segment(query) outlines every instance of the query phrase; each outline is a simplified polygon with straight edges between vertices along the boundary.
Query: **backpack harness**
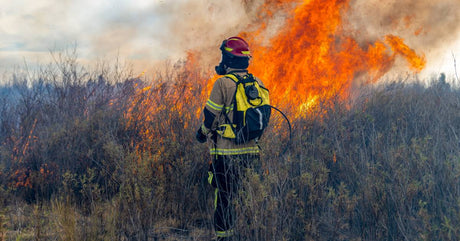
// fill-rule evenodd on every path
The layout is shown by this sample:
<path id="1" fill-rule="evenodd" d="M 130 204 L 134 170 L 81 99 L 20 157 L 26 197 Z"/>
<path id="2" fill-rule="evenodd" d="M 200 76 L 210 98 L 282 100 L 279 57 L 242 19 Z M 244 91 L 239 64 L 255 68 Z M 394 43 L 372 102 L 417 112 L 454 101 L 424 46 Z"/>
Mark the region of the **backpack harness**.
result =
<path id="1" fill-rule="evenodd" d="M 241 77 L 233 74 L 228 74 L 224 76 L 231 78 L 235 82 L 236 86 L 233 102 L 233 121 L 231 121 L 227 114 L 228 112 L 223 112 L 227 123 L 220 125 L 217 129 L 217 133 L 224 138 L 231 139 L 237 144 L 243 144 L 254 139 L 258 140 L 263 133 L 268 124 L 271 113 L 271 108 L 269 98 L 269 91 L 258 83 L 251 73 Z"/>

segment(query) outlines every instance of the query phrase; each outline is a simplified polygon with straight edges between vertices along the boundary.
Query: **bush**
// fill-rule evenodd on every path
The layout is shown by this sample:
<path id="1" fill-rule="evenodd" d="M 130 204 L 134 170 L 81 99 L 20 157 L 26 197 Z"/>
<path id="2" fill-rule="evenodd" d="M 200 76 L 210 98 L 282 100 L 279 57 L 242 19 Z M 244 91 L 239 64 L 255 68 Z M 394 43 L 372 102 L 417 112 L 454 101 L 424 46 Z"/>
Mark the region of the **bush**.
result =
<path id="1" fill-rule="evenodd" d="M 0 89 L 0 204 L 0 234 L 10 239 L 25 237 L 84 240 L 152 240 L 209 239 L 213 234 L 211 188 L 206 184 L 207 165 L 210 158 L 204 145 L 196 144 L 194 137 L 205 98 L 206 75 L 184 65 L 151 81 L 126 77 L 102 70 L 91 73 L 79 67 L 71 59 L 40 73 L 34 80 L 15 75 L 10 83 Z M 290 142 L 287 124 L 279 114 L 274 113 L 269 129 L 261 143 L 263 151 L 261 162 L 246 170 L 239 198 L 236 203 L 238 237 L 242 240 L 452 240 L 460 239 L 460 149 L 460 92 L 442 80 L 436 80 L 427 86 L 415 81 L 411 83 L 396 82 L 374 87 L 351 102 L 328 100 L 304 116 L 291 118 L 293 128 Z M 26 209 L 34 210 L 34 217 L 8 220 L 24 201 Z"/>

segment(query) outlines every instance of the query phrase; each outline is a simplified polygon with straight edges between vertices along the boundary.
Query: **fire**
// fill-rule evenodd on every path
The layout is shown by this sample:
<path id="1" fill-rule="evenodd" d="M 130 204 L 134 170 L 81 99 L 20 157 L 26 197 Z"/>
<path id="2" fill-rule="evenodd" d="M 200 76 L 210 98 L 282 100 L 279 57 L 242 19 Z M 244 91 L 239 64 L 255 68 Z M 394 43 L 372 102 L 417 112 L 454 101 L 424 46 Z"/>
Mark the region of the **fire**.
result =
<path id="1" fill-rule="evenodd" d="M 358 74 L 367 78 L 366 82 L 375 82 L 389 70 L 398 56 L 404 57 L 409 63 L 411 68 L 416 72 L 422 70 L 425 65 L 425 59 L 407 46 L 401 38 L 391 35 L 386 36 L 383 40 L 377 40 L 364 46 L 351 37 L 350 30 L 346 29 L 343 17 L 349 9 L 349 0 L 305 0 L 302 4 L 298 4 L 293 10 L 287 10 L 286 16 L 293 16 L 286 20 L 283 30 L 269 41 L 269 46 L 261 43 L 266 25 L 262 24 L 259 30 L 241 34 L 250 41 L 253 56 L 250 71 L 264 80 L 265 85 L 270 89 L 272 103 L 276 105 L 285 105 L 289 107 L 294 107 L 298 115 L 304 113 L 321 101 L 325 101 L 335 98 L 344 99 L 349 96 L 350 89 Z M 271 4 L 266 4 L 263 11 L 267 16 L 271 16 Z M 295 1 L 289 0 L 272 2 L 278 10 L 280 2 L 289 3 Z"/>
<path id="2" fill-rule="evenodd" d="M 426 62 L 424 58 L 418 57 L 414 50 L 410 49 L 407 45 L 405 45 L 402 39 L 396 36 L 391 35 L 387 35 L 389 36 L 386 36 L 386 40 L 390 45 L 394 52 L 400 54 L 405 57 L 410 64 L 410 67 L 416 71 L 422 71 L 425 66 Z"/>
<path id="3" fill-rule="evenodd" d="M 169 69 L 155 77 L 152 83 L 146 83 L 137 78 L 132 80 L 134 86 L 134 92 L 131 97 L 125 116 L 127 121 L 126 126 L 126 130 L 133 133 L 134 137 L 129 145 L 134 152 L 143 153 L 156 153 L 156 156 L 161 156 L 164 148 L 165 136 L 175 141 L 183 137 L 186 130 L 195 128 L 200 117 L 205 98 L 206 90 L 205 80 L 196 68 L 197 64 L 196 56 L 192 53 L 188 54 L 187 62 L 181 64 L 177 64 L 174 71 Z"/>
<path id="4" fill-rule="evenodd" d="M 306 0 L 300 4 L 295 0 L 267 0 L 258 14 L 261 21 L 255 31 L 239 34 L 249 42 L 253 57 L 249 71 L 262 79 L 270 91 L 272 104 L 287 111 L 291 110 L 296 117 L 304 116 L 321 103 L 336 100 L 345 100 L 349 97 L 351 89 L 358 79 L 367 83 L 374 83 L 392 68 L 397 58 L 402 56 L 409 64 L 410 68 L 416 72 L 422 70 L 425 65 L 425 59 L 405 44 L 402 38 L 392 35 L 384 36 L 382 40 L 367 41 L 366 45 L 352 37 L 358 35 L 347 27 L 344 17 L 349 9 L 350 0 Z M 148 151 L 162 153 L 162 136 L 176 133 L 179 138 L 183 136 L 182 130 L 195 127 L 200 119 L 204 102 L 218 76 L 210 77 L 209 73 L 199 73 L 201 52 L 188 52 L 187 59 L 174 74 L 169 73 L 154 81 L 153 86 L 135 86 L 136 92 L 126 114 L 128 121 L 127 128 L 132 130 L 139 137 L 130 145 L 140 152 Z M 274 35 L 270 32 L 266 39 L 269 28 L 266 20 L 277 15 L 281 10 L 283 16 L 288 16 L 282 28 Z M 172 126 L 177 122 L 182 124 L 179 126 Z"/>

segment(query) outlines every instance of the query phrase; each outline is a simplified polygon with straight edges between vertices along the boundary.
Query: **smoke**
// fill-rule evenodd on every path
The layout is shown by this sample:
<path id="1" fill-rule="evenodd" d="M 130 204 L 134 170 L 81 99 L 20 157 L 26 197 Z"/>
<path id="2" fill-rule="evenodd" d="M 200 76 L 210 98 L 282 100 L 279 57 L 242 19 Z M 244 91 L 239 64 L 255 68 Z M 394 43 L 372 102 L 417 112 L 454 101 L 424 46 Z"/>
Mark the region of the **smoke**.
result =
<path id="1" fill-rule="evenodd" d="M 293 9 L 301 2 L 290 0 L 283 1 L 275 0 L 232 0 L 226 1 L 204 0 L 183 0 L 179 1 L 165 1 L 137 11 L 134 17 L 121 18 L 118 16 L 108 23 L 107 28 L 92 42 L 102 54 L 114 49 L 121 48 L 125 51 L 122 55 L 145 59 L 147 63 L 153 59 L 175 59 L 184 58 L 187 52 L 191 51 L 198 56 L 200 67 L 207 68 L 218 63 L 220 56 L 218 48 L 223 39 L 235 35 L 243 35 L 258 46 L 268 44 L 271 37 L 277 35 L 284 27 L 285 20 L 294 14 Z M 377 40 L 383 40 L 386 35 L 393 35 L 401 37 L 408 46 L 427 59 L 428 67 L 436 65 L 438 60 L 447 55 L 451 56 L 456 51 L 452 45 L 457 44 L 460 36 L 460 6 L 457 0 L 441 0 L 437 1 L 425 0 L 350 0 L 350 5 L 344 16 L 344 29 L 350 29 L 350 35 L 365 47 L 368 43 L 373 43 Z M 402 62 L 393 69 L 397 72 L 407 66 Z M 156 19 L 157 23 L 153 24 L 145 19 Z M 452 63 L 444 61 L 443 65 Z M 308 4 L 307 0 L 302 4 Z"/>
<path id="2" fill-rule="evenodd" d="M 72 1 L 45 1 L 19 0 L 5 2 L 0 9 L 0 36 L 2 40 L 0 44 L 0 68 L 9 65 L 21 65 L 23 60 L 44 63 L 51 60 L 50 51 L 57 52 L 70 48 L 76 45 L 79 58 L 84 63 L 116 58 L 125 59 L 133 63 L 137 72 L 153 67 L 157 63 L 167 60 L 175 61 L 186 57 L 189 50 L 203 55 L 201 65 L 213 64 L 218 61 L 220 44 L 223 39 L 247 31 L 251 21 L 251 9 L 257 9 L 258 3 L 254 2 L 249 9 L 245 1 L 237 0 L 220 1 L 210 0 L 144 0 L 94 1 L 90 0 Z"/>
<path id="3" fill-rule="evenodd" d="M 178 50 L 182 52 L 192 50 L 201 55 L 202 65 L 213 64 L 219 60 L 220 56 L 220 52 L 219 48 L 223 39 L 237 35 L 242 32 L 247 30 L 251 22 L 250 16 L 242 4 L 240 0 L 222 1 L 206 0 L 200 1 L 190 1 L 182 5 L 177 6 L 173 6 L 172 11 L 176 17 L 171 21 L 170 28 L 171 26 L 169 37 L 166 38 L 167 43 L 163 44 L 175 52 Z"/>
<path id="4" fill-rule="evenodd" d="M 130 10 L 128 15 L 119 15 L 105 21 L 102 31 L 91 39 L 93 51 L 99 55 L 117 50 L 121 56 L 128 56 L 132 59 L 139 59 L 138 63 L 145 68 L 151 67 L 157 60 L 176 60 L 185 58 L 190 51 L 200 56 L 200 67 L 204 67 L 217 64 L 220 57 L 220 52 L 219 48 L 222 40 L 247 30 L 251 23 L 251 12 L 241 0 L 220 1 L 210 0 L 198 0 L 190 1 L 183 0 L 179 1 L 161 1 L 157 4 L 134 11 Z"/>
<path id="5" fill-rule="evenodd" d="M 458 41 L 460 37 L 460 5 L 458 0 L 440 0 L 436 1 L 428 0 L 354 0 L 351 5 L 347 15 L 346 20 L 354 30 L 354 38 L 364 44 L 380 39 L 384 36 L 389 34 L 396 35 L 404 39 L 405 43 L 418 53 L 425 55 L 429 71 L 433 71 L 444 68 L 435 65 L 446 65 L 453 64 L 445 61 L 438 62 L 446 56 L 450 56 L 460 50 L 456 44 L 460 44 Z M 460 51 L 456 53 L 460 55 Z"/>
<path id="6" fill-rule="evenodd" d="M 43 61 L 50 60 L 49 51 L 60 51 L 76 44 L 80 59 L 86 63 L 99 59 L 119 57 L 133 62 L 137 72 L 146 70 L 165 60 L 175 61 L 186 57 L 189 51 L 199 55 L 199 65 L 206 68 L 218 63 L 220 56 L 219 47 L 223 39 L 236 35 L 242 35 L 258 45 L 269 44 L 269 39 L 283 29 L 285 20 L 293 15 L 293 6 L 303 3 L 295 0 L 229 0 L 225 1 L 205 0 L 144 0 L 94 1 L 90 0 L 72 1 L 43 1 L 19 0 L 4 2 L 0 11 L 0 36 L 2 40 L 0 44 L 0 69 L 9 63 L 22 64 L 23 60 L 32 61 L 36 60 Z M 350 35 L 364 45 L 390 34 L 402 37 L 407 45 L 419 53 L 425 54 L 429 63 L 443 54 L 452 52 L 448 48 L 460 39 L 460 6 L 457 0 L 350 0 L 350 6 L 345 16 L 345 24 L 350 30 Z"/>
<path id="7" fill-rule="evenodd" d="M 357 0 L 352 3 L 349 13 L 349 18 L 356 27 L 361 30 L 360 35 L 372 37 L 380 37 L 386 34 L 397 34 L 403 38 L 407 39 L 415 46 L 429 46 L 435 48 L 439 47 L 447 42 L 456 40 L 454 34 L 460 30 L 460 6 L 458 0 L 441 0 L 437 1 L 425 0 L 389 0 L 385 1 L 377 0 Z"/>

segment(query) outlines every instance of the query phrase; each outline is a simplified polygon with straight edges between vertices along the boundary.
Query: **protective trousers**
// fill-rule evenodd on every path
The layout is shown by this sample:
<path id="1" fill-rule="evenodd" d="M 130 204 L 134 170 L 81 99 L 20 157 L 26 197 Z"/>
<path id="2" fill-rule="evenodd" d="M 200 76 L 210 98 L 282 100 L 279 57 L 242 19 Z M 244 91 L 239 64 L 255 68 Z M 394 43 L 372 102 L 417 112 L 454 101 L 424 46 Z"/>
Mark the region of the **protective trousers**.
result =
<path id="1" fill-rule="evenodd" d="M 253 155 L 246 154 L 242 155 L 216 155 L 212 163 L 209 168 L 209 176 L 208 181 L 215 188 L 214 203 L 214 225 L 217 236 L 221 240 L 229 240 L 234 234 L 235 216 L 234 203 L 237 199 L 238 191 L 241 186 L 241 178 L 244 173 L 244 170 L 251 165 L 251 163 L 259 159 L 259 155 Z"/>

